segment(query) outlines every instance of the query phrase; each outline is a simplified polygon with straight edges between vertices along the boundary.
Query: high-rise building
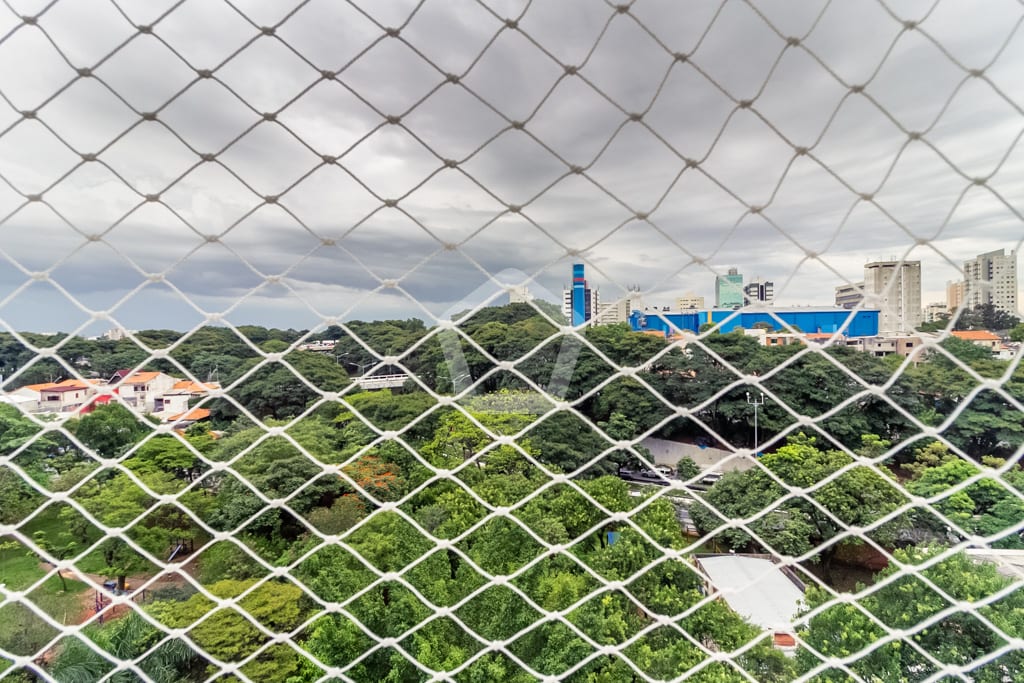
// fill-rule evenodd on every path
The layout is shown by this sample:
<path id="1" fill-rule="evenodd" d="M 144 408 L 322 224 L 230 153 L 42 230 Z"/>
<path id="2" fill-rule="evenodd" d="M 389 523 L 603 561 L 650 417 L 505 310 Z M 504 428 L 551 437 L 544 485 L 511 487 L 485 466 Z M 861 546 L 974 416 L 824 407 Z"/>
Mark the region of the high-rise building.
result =
<path id="1" fill-rule="evenodd" d="M 947 319 L 949 316 L 949 310 L 945 303 L 932 303 L 925 306 L 923 310 L 923 314 L 924 322 L 938 322 Z"/>
<path id="2" fill-rule="evenodd" d="M 1007 255 L 1002 249 L 978 255 L 975 259 L 964 261 L 965 289 L 966 305 L 972 308 L 981 304 L 992 304 L 996 309 L 1012 315 L 1018 315 L 1017 300 L 1017 251 L 1011 249 Z"/>
<path id="3" fill-rule="evenodd" d="M 573 275 L 571 287 L 563 289 L 563 313 L 573 326 L 583 325 L 591 321 L 596 321 L 599 308 L 598 290 L 591 290 L 586 280 L 584 264 L 573 264 Z"/>
<path id="4" fill-rule="evenodd" d="M 596 324 L 627 323 L 633 310 L 644 310 L 643 299 L 638 287 L 630 287 L 626 294 L 614 301 L 599 303 L 596 319 Z"/>
<path id="5" fill-rule="evenodd" d="M 864 297 L 864 281 L 842 285 L 835 287 L 835 307 L 849 310 L 857 307 L 862 301 Z"/>
<path id="6" fill-rule="evenodd" d="M 715 304 L 716 308 L 741 308 L 744 304 L 743 279 L 743 275 L 738 273 L 737 268 L 730 268 L 726 275 L 720 275 L 716 276 L 715 287 Z"/>
<path id="7" fill-rule="evenodd" d="M 772 305 L 774 302 L 774 283 L 760 278 L 756 278 L 742 288 L 745 296 L 745 304 L 758 303 L 756 304 Z"/>
<path id="8" fill-rule="evenodd" d="M 688 291 L 676 299 L 676 307 L 678 311 L 681 311 L 695 309 L 703 309 L 705 306 L 705 300 L 703 296 L 700 296 L 691 291 Z"/>
<path id="9" fill-rule="evenodd" d="M 896 334 L 910 332 L 916 329 L 922 322 L 921 291 L 921 268 L 920 261 L 886 261 L 869 263 L 864 266 L 864 292 L 865 304 L 870 307 L 876 307 L 880 310 L 879 321 L 879 334 Z"/>
<path id="10" fill-rule="evenodd" d="M 947 311 L 951 313 L 955 312 L 965 302 L 966 282 L 962 281 L 948 281 L 946 287 L 946 303 Z"/>
<path id="11" fill-rule="evenodd" d="M 533 297 L 527 286 L 523 285 L 524 286 L 516 286 L 508 288 L 509 300 L 509 304 L 520 303 L 525 303 L 533 300 Z"/>

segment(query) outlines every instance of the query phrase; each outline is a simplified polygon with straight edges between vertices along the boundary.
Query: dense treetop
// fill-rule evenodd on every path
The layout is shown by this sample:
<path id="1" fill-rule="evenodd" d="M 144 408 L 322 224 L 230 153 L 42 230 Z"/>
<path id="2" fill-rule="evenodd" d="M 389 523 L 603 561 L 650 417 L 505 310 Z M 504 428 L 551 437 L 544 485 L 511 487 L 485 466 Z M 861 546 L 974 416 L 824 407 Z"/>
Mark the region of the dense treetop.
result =
<path id="1" fill-rule="evenodd" d="M 610 324 L 566 337 L 550 314 L 523 304 L 479 310 L 445 338 L 413 320 L 350 324 L 313 333 L 252 327 L 143 332 L 120 342 L 26 336 L 30 343 L 57 349 L 55 360 L 39 360 L 13 336 L 0 334 L 0 366 L 17 373 L 6 387 L 73 374 L 105 377 L 122 368 L 149 368 L 221 383 L 229 398 L 203 399 L 213 417 L 182 432 L 170 431 L 116 403 L 58 422 L 35 418 L 0 404 L 0 522 L 19 532 L 3 542 L 47 562 L 67 561 L 125 587 L 155 574 L 174 555 L 191 578 L 155 592 L 133 612 L 48 647 L 43 623 L 0 643 L 0 650 L 27 655 L 50 649 L 44 667 L 59 681 L 96 680 L 112 668 L 83 638 L 118 658 L 135 658 L 153 680 L 204 680 L 222 664 L 237 663 L 250 680 L 313 682 L 334 666 L 354 680 L 423 681 L 425 672 L 459 670 L 456 681 L 525 681 L 547 674 L 585 682 L 688 677 L 708 681 L 784 681 L 814 670 L 819 681 L 847 680 L 845 671 L 824 665 L 829 656 L 857 656 L 851 670 L 866 680 L 921 680 L 934 673 L 936 662 L 969 667 L 1023 632 L 1019 592 L 992 570 L 955 554 L 928 564 L 946 546 L 973 538 L 998 548 L 1022 548 L 1024 477 L 1015 459 L 1024 435 L 1024 376 L 1019 366 L 952 338 L 918 364 L 837 348 L 763 347 L 743 333 L 712 334 L 684 345 Z M 690 560 L 692 553 L 733 551 L 786 557 L 810 585 L 796 658 L 783 655 L 765 634 L 712 596 Z M 652 466 L 650 454 L 636 443 L 645 435 L 738 448 L 754 447 L 748 391 L 767 394 L 759 418 L 758 467 L 725 475 L 707 490 L 629 485 L 616 472 Z M 857 593 L 856 603 L 831 603 L 839 558 L 864 547 L 928 569 Z M 954 601 L 985 605 L 903 639 L 886 640 L 886 629 L 911 629 Z M 412 375 L 401 389 L 362 391 L 352 377 L 403 370 Z M 977 668 L 976 680 L 994 680 L 1024 664 L 1010 651 Z M 301 350 L 300 343 L 336 339 L 329 352 Z M 460 353 L 473 388 L 449 368 Z M 679 464 L 681 480 L 700 476 L 694 462 Z M 699 537 L 685 537 L 682 518 L 691 519 Z M 184 637 L 164 639 L 160 628 L 183 629 Z M 940 429 L 942 439 L 923 434 L 918 423 Z M 0 618 L 14 619 L 14 604 L 0 608 Z M 394 638 L 391 647 L 374 647 L 376 638 Z M 598 654 L 607 645 L 622 646 L 616 655 Z M 978 392 L 979 377 L 997 381 Z"/>

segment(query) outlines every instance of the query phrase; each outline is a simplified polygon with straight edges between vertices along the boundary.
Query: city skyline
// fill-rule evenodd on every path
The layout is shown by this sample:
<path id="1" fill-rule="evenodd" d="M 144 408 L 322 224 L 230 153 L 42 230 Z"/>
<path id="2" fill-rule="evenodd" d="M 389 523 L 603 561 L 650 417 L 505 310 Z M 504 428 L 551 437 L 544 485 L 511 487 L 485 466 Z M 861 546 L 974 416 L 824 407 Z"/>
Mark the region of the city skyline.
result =
<path id="1" fill-rule="evenodd" d="M 564 307 L 567 293 L 565 282 L 571 280 L 573 262 L 568 261 L 565 272 L 561 273 L 561 283 L 548 287 L 537 281 L 529 282 L 530 275 L 518 269 L 506 268 L 471 287 L 458 299 L 448 303 L 448 309 L 437 314 L 438 321 L 449 318 L 454 314 L 473 308 L 507 303 L 512 298 L 516 300 L 538 299 Z M 587 272 L 587 290 L 596 293 L 591 317 L 606 323 L 614 316 L 610 309 L 640 299 L 647 307 L 676 309 L 679 298 L 692 294 L 705 300 L 705 308 L 715 308 L 715 283 L 718 276 L 712 276 L 709 283 L 658 291 L 646 288 L 641 282 L 631 282 L 619 296 L 613 296 L 606 292 L 618 289 L 618 284 L 599 281 L 591 277 L 591 262 L 582 260 Z M 759 275 L 750 276 L 739 266 L 730 266 L 723 271 L 723 275 L 735 272 L 744 279 L 741 287 L 746 287 L 752 282 L 773 283 L 775 293 L 771 305 L 783 308 L 830 307 L 835 305 L 835 298 L 831 293 L 840 281 L 822 289 L 819 295 L 794 301 L 791 297 L 779 298 L 780 283 Z M 240 318 L 222 317 L 233 325 L 253 325 L 299 329 L 313 329 L 331 323 L 314 317 L 290 317 L 287 312 L 279 312 L 280 319 L 272 313 L 265 317 Z M 412 306 L 407 309 L 396 309 L 394 314 L 352 316 L 339 320 L 372 320 L 418 318 L 430 324 L 435 323 L 420 307 Z M 102 320 L 80 330 L 81 336 L 97 336 L 113 329 L 159 329 L 169 326 L 157 324 L 115 324 Z M 939 294 L 921 289 L 921 313 L 932 304 L 946 302 L 949 285 L 956 283 L 948 279 Z M 10 330 L 43 333 L 68 332 L 73 330 L 58 327 L 36 328 L 21 328 L 10 325 Z M 867 261 L 862 265 L 861 276 L 843 283 L 848 285 L 863 286 L 863 268 L 876 261 Z M 921 282 L 938 279 L 922 266 L 919 275 Z M 219 325 L 221 316 L 216 316 L 210 323 Z M 162 312 L 150 311 L 150 315 L 163 316 Z M 147 320 L 145 315 L 128 320 Z M 278 324 L 274 321 L 278 319 L 292 321 Z M 555 282 L 558 278 L 554 276 L 545 280 Z M 751 300 L 748 305 L 758 305 Z"/>

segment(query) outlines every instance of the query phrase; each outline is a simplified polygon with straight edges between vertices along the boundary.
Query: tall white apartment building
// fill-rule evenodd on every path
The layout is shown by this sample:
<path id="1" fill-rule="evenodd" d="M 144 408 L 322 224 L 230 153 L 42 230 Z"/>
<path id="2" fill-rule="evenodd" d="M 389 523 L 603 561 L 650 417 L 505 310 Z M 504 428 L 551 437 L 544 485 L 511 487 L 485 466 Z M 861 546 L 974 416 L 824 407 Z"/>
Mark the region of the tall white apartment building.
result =
<path id="1" fill-rule="evenodd" d="M 964 261 L 965 289 L 966 305 L 972 308 L 981 304 L 992 304 L 996 309 L 1012 315 L 1018 315 L 1017 298 L 1017 250 L 1011 250 L 1006 255 L 1002 249 L 978 255 L 975 259 Z"/>
<path id="2" fill-rule="evenodd" d="M 897 334 L 910 332 L 916 329 L 922 321 L 921 284 L 921 261 L 881 261 L 869 263 L 864 266 L 864 292 L 865 304 L 869 307 L 876 307 L 880 310 L 879 321 L 879 334 Z"/>

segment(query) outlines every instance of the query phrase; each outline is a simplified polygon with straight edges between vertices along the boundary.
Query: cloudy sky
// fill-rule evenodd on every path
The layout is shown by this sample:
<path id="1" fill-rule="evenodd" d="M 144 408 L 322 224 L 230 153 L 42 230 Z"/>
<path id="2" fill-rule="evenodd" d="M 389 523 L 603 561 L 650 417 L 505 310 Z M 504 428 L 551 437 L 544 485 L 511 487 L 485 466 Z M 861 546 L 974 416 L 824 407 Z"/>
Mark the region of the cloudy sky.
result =
<path id="1" fill-rule="evenodd" d="M 256 1 L 60 0 L 8 0 L 0 22 L 0 328 L 96 332 L 112 326 L 190 328 L 218 314 L 230 322 L 310 328 L 323 320 L 442 316 L 474 292 L 526 278 L 534 292 L 560 292 L 574 260 L 582 260 L 606 301 L 637 285 L 654 304 L 691 290 L 712 300 L 714 275 L 734 266 L 747 276 L 774 279 L 779 305 L 830 304 L 835 285 L 859 279 L 866 260 L 922 260 L 925 302 L 940 301 L 963 260 L 988 250 L 1019 247 L 1024 236 L 1024 9 L 1014 0 L 977 3 L 932 1 L 639 0 L 621 8 L 595 0 Z"/>

